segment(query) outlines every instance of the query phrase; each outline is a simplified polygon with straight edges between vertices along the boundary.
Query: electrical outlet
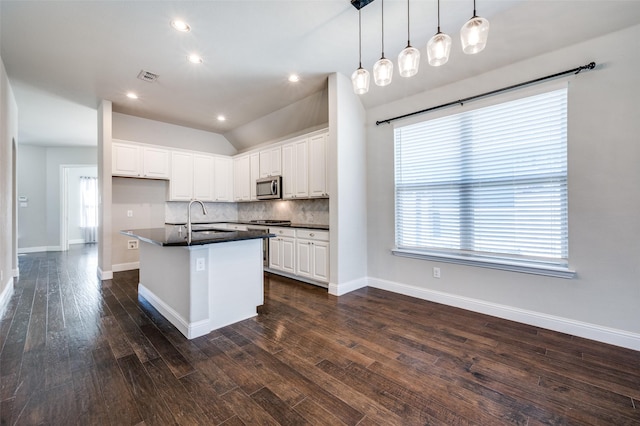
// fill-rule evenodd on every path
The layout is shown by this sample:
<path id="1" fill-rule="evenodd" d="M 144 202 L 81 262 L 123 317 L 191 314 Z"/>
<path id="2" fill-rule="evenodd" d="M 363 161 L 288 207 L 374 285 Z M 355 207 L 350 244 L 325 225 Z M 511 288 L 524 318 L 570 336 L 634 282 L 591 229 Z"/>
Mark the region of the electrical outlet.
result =
<path id="1" fill-rule="evenodd" d="M 197 258 L 196 261 L 196 271 L 204 271 L 205 269 L 205 258 Z"/>
<path id="2" fill-rule="evenodd" d="M 127 210 L 127 217 L 133 217 L 133 210 Z"/>
<path id="3" fill-rule="evenodd" d="M 138 240 L 128 240 L 127 243 L 127 248 L 130 250 L 138 249 Z"/>
<path id="4" fill-rule="evenodd" d="M 433 270 L 433 277 L 439 279 L 441 276 L 441 272 L 439 267 L 434 267 Z"/>
<path id="5" fill-rule="evenodd" d="M 2 284 L 4 278 L 3 275 L 4 275 L 4 271 L 2 270 L 0 270 L 0 284 Z"/>

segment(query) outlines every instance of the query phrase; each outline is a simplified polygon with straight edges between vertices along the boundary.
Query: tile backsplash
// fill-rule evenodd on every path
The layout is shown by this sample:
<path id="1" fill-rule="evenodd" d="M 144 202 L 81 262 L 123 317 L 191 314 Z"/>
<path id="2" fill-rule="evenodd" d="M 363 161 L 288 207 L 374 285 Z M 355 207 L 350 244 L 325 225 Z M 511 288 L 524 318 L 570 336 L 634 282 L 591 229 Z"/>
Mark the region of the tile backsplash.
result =
<path id="1" fill-rule="evenodd" d="M 329 225 L 329 199 L 309 199 L 307 200 L 275 200 L 239 203 L 205 203 L 208 214 L 204 215 L 199 205 L 192 206 L 192 221 L 197 222 L 244 221 L 270 219 L 289 220 L 293 223 L 320 225 Z M 165 202 L 165 223 L 186 223 L 188 202 Z"/>
<path id="2" fill-rule="evenodd" d="M 306 200 L 274 200 L 244 203 L 238 203 L 238 220 L 243 221 L 266 219 L 289 220 L 293 223 L 303 224 L 324 225 L 329 225 L 329 199 L 308 199 Z"/>
<path id="3" fill-rule="evenodd" d="M 238 220 L 237 203 L 205 203 L 208 215 L 204 215 L 201 206 L 198 204 L 192 206 L 192 222 L 211 222 L 234 221 Z M 187 214 L 188 202 L 165 202 L 165 223 L 186 223 L 188 216 Z"/>

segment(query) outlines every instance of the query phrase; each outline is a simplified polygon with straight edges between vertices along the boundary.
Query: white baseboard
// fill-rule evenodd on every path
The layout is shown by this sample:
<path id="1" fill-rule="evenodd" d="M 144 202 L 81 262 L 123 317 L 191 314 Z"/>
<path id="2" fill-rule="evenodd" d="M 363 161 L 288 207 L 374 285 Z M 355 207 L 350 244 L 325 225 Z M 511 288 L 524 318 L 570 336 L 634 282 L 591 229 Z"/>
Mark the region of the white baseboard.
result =
<path id="1" fill-rule="evenodd" d="M 189 339 L 191 339 L 205 335 L 211 332 L 211 327 L 209 319 L 201 320 L 196 322 L 190 323 L 180 316 L 174 309 L 169 306 L 159 298 L 150 290 L 140 283 L 138 284 L 138 294 L 144 298 L 181 332 L 185 336 Z"/>
<path id="2" fill-rule="evenodd" d="M 14 278 L 10 277 L 5 284 L 4 290 L 0 294 L 0 319 L 2 318 L 5 312 L 7 306 L 14 292 L 13 279 Z"/>
<path id="3" fill-rule="evenodd" d="M 13 276 L 14 277 L 19 277 L 19 268 L 16 268 L 12 270 Z"/>
<path id="4" fill-rule="evenodd" d="M 85 242 L 85 240 L 83 239 L 70 239 L 68 242 L 68 244 L 72 245 L 75 244 L 84 244 Z"/>
<path id="5" fill-rule="evenodd" d="M 368 286 L 368 279 L 365 277 L 339 284 L 330 283 L 328 289 L 329 294 L 340 296 L 352 291 Z"/>
<path id="6" fill-rule="evenodd" d="M 97 274 L 99 279 L 102 280 L 108 280 L 113 279 L 113 271 L 103 271 L 99 266 L 97 269 Z"/>
<path id="7" fill-rule="evenodd" d="M 18 248 L 18 254 L 24 254 L 40 252 L 57 251 L 62 251 L 62 247 L 60 246 L 41 246 L 37 247 L 28 247 Z"/>
<path id="8" fill-rule="evenodd" d="M 38 247 L 32 247 L 18 248 L 18 254 L 24 254 L 40 252 L 44 252 L 48 251 L 48 250 L 47 246 L 42 246 Z"/>
<path id="9" fill-rule="evenodd" d="M 422 288 L 396 282 L 373 278 L 368 278 L 368 286 L 417 298 L 460 308 L 526 324 L 614 345 L 640 351 L 640 334 L 579 321 L 567 318 L 507 306 Z"/>
<path id="10" fill-rule="evenodd" d="M 128 263 L 124 263 L 116 264 L 112 265 L 112 272 L 119 272 L 132 270 L 139 269 L 139 262 L 130 262 Z"/>

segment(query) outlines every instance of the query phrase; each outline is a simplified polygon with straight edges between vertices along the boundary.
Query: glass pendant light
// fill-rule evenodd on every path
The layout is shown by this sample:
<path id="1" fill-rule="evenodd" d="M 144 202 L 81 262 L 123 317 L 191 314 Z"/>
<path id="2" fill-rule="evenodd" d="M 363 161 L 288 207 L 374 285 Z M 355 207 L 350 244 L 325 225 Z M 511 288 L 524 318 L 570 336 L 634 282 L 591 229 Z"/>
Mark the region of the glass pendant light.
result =
<path id="1" fill-rule="evenodd" d="M 420 58 L 420 51 L 410 45 L 410 23 L 409 0 L 407 0 L 407 15 L 408 19 L 407 30 L 408 40 L 407 47 L 401 51 L 398 57 L 399 74 L 403 77 L 410 77 L 418 73 Z"/>
<path id="2" fill-rule="evenodd" d="M 448 60 L 451 47 L 451 37 L 445 34 L 440 31 L 440 1 L 438 0 L 438 26 L 437 33 L 428 41 L 427 47 L 428 63 L 432 66 L 439 66 L 445 64 Z"/>
<path id="3" fill-rule="evenodd" d="M 490 25 L 488 20 L 477 16 L 476 13 L 476 5 L 474 0 L 474 9 L 472 18 L 464 24 L 460 32 L 460 35 L 462 47 L 465 54 L 474 54 L 483 50 L 486 45 Z"/>
<path id="4" fill-rule="evenodd" d="M 376 85 L 381 86 L 385 86 L 391 83 L 393 74 L 393 62 L 389 60 L 384 57 L 384 0 L 382 0 L 382 54 L 381 58 L 375 63 L 373 69 L 374 81 Z"/>
<path id="5" fill-rule="evenodd" d="M 361 13 L 358 9 L 359 17 L 359 68 L 353 73 L 351 77 L 353 89 L 356 94 L 364 94 L 368 92 L 369 88 L 369 80 L 370 82 L 369 72 L 365 69 L 362 68 L 361 59 Z"/>

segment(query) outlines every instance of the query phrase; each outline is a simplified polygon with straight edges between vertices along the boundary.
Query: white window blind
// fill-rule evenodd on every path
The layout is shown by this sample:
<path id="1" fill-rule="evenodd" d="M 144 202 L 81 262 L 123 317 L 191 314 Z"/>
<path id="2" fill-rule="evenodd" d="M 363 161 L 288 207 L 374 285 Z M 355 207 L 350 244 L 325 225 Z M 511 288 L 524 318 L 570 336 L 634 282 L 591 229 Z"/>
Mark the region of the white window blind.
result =
<path id="1" fill-rule="evenodd" d="M 567 90 L 565 88 L 467 112 L 395 128 L 396 247 L 401 250 L 462 258 L 482 259 L 566 268 L 568 259 L 567 159 Z"/>

